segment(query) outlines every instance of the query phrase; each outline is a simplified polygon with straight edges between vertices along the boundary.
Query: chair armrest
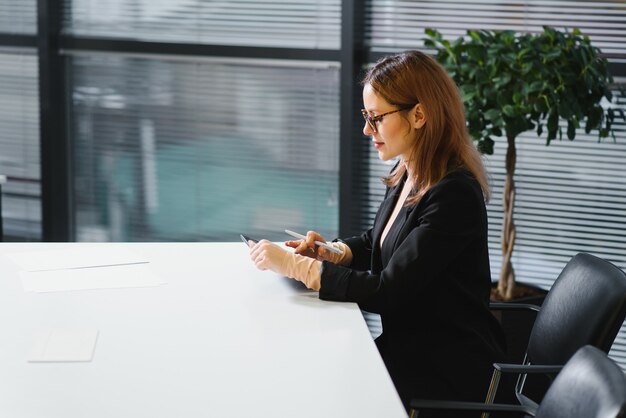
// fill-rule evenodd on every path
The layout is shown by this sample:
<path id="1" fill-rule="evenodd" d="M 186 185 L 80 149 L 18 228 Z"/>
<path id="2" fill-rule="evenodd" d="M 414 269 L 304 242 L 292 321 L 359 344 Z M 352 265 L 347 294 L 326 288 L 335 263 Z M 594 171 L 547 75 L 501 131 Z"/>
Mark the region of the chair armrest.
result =
<path id="1" fill-rule="evenodd" d="M 493 302 L 489 302 L 489 310 L 529 310 L 537 312 L 541 311 L 541 307 L 536 305 L 531 304 L 511 303 Z"/>
<path id="2" fill-rule="evenodd" d="M 505 412 L 516 413 L 517 415 L 526 414 L 534 417 L 536 411 L 529 407 L 520 405 L 498 404 L 489 404 L 474 402 L 463 402 L 439 400 L 427 400 L 415 399 L 410 402 L 410 408 L 418 411 L 426 409 L 437 410 L 475 411 L 492 412 Z"/>
<path id="3" fill-rule="evenodd" d="M 494 363 L 493 365 L 494 369 L 498 370 L 503 373 L 528 374 L 558 374 L 563 367 L 562 365 L 534 365 L 530 364 L 526 365 L 513 364 L 501 363 Z"/>

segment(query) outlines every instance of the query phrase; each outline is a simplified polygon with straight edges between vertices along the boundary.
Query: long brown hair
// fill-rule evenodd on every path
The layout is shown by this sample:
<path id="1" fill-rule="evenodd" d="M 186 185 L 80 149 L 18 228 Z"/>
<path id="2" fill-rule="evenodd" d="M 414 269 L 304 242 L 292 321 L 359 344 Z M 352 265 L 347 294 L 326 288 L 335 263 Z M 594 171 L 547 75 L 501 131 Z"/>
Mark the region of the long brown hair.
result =
<path id="1" fill-rule="evenodd" d="M 426 124 L 416 131 L 416 136 L 408 163 L 414 194 L 407 199 L 407 204 L 414 204 L 434 185 L 454 169 L 464 168 L 472 174 L 480 184 L 485 200 L 489 199 L 489 187 L 486 173 L 482 160 L 467 131 L 463 105 L 457 86 L 441 65 L 428 55 L 418 51 L 408 51 L 381 59 L 368 71 L 362 81 L 362 85 L 370 85 L 376 93 L 389 103 L 399 108 L 411 106 L 420 103 L 422 110 L 426 117 Z M 405 164 L 398 164 L 397 168 L 387 177 L 382 179 L 387 186 L 396 186 L 406 172 Z"/>

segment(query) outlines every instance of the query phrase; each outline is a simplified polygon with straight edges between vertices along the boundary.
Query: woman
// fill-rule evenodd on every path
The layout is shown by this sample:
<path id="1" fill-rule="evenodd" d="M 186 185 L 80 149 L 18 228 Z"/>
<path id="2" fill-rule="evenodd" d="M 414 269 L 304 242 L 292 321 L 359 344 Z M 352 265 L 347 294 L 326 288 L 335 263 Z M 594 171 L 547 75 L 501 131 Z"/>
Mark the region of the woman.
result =
<path id="1" fill-rule="evenodd" d="M 499 325 L 488 309 L 491 280 L 488 254 L 486 201 L 489 193 L 485 171 L 479 155 L 467 133 L 462 102 L 455 84 L 442 67 L 428 55 L 414 50 L 382 59 L 368 71 L 363 81 L 364 124 L 363 133 L 371 138 L 380 158 L 385 161 L 399 157 L 399 161 L 384 181 L 388 188 L 371 229 L 358 236 L 336 241 L 331 244 L 344 252 L 341 256 L 316 245 L 314 241 L 325 241 L 317 232 L 309 231 L 305 240 L 285 242 L 296 251 L 291 253 L 265 240 L 251 246 L 251 258 L 259 269 L 269 269 L 304 282 L 310 288 L 318 290 L 320 299 L 357 302 L 362 309 L 381 314 L 383 333 L 375 341 L 405 407 L 414 398 L 484 401 L 494 361 L 501 359 L 504 338 Z"/>

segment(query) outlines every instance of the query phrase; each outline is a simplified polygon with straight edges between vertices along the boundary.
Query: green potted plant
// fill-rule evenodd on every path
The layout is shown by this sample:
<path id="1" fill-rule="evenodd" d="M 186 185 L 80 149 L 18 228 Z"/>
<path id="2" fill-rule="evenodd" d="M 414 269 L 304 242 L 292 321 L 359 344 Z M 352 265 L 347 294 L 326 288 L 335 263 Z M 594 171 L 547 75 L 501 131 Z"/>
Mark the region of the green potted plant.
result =
<path id="1" fill-rule="evenodd" d="M 609 136 L 616 116 L 624 117 L 624 111 L 609 106 L 613 100 L 611 89 L 612 80 L 606 59 L 602 58 L 600 50 L 591 44 L 589 38 L 576 29 L 569 33 L 545 27 L 542 33 L 516 33 L 512 31 L 468 31 L 466 36 L 449 42 L 436 30 L 426 28 L 425 46 L 436 49 L 436 57 L 446 68 L 459 86 L 465 106 L 469 133 L 477 143 L 478 149 L 484 154 L 492 154 L 495 141 L 506 140 L 506 179 L 503 194 L 503 207 L 504 215 L 501 241 L 503 260 L 498 284 L 491 298 L 506 301 L 516 297 L 515 273 L 511 261 L 515 238 L 515 225 L 513 219 L 515 192 L 516 137 L 525 131 L 535 130 L 539 136 L 547 131 L 547 145 L 556 138 L 562 139 L 564 129 L 568 139 L 573 141 L 578 127 L 583 127 L 587 133 L 597 129 L 600 139 Z"/>

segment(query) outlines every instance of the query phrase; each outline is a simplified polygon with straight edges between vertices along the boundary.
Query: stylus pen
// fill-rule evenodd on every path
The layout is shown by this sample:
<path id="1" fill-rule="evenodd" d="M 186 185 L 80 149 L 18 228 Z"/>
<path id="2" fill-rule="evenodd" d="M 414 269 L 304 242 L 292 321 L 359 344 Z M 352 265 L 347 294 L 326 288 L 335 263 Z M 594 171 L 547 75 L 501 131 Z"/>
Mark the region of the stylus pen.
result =
<path id="1" fill-rule="evenodd" d="M 339 254 L 343 254 L 344 253 L 340 250 L 326 243 L 319 241 L 314 241 L 315 244 L 319 246 L 323 247 L 335 253 Z M 289 235 L 293 236 L 293 237 L 305 240 L 306 236 L 287 229 L 285 229 L 285 232 Z"/>

